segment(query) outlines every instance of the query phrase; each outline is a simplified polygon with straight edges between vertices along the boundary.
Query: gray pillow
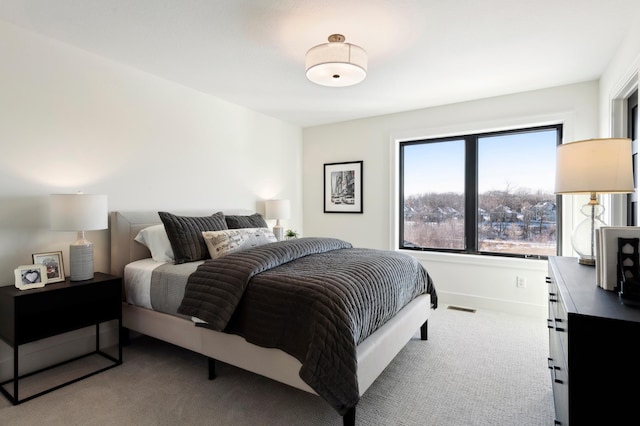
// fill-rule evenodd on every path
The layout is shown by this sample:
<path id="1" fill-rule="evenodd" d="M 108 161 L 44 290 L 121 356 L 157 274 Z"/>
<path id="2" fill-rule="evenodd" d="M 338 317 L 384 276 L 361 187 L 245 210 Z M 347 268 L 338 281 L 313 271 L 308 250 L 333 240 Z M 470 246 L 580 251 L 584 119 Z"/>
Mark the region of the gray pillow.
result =
<path id="1" fill-rule="evenodd" d="M 257 228 L 267 228 L 268 226 L 266 222 L 260 214 L 256 213 L 252 215 L 229 215 L 225 216 L 225 220 L 228 227 L 228 229 Z"/>
<path id="2" fill-rule="evenodd" d="M 228 229 L 222 212 L 216 213 L 210 216 L 200 217 L 178 216 L 167 212 L 158 212 L 159 216 L 163 223 L 174 254 L 175 263 L 178 264 L 206 259 L 210 257 L 207 246 L 202 235 L 202 231 L 215 231 Z"/>

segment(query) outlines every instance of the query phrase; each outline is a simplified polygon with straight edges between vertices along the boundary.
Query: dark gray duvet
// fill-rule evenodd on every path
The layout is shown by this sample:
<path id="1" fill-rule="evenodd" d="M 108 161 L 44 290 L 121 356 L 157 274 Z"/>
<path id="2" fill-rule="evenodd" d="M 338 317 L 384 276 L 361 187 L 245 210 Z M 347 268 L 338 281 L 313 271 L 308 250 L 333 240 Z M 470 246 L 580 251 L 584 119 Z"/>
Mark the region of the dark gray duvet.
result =
<path id="1" fill-rule="evenodd" d="M 211 329 L 242 335 L 248 342 L 261 346 L 278 348 L 297 358 L 302 364 L 299 377 L 343 415 L 359 401 L 356 346 L 418 295 L 431 293 L 432 308 L 437 308 L 437 296 L 432 280 L 423 267 L 412 257 L 398 252 L 357 248 L 342 240 L 327 238 L 303 238 L 269 244 L 229 254 L 217 259 L 207 260 L 189 277 L 182 302 L 177 312 L 205 320 Z"/>

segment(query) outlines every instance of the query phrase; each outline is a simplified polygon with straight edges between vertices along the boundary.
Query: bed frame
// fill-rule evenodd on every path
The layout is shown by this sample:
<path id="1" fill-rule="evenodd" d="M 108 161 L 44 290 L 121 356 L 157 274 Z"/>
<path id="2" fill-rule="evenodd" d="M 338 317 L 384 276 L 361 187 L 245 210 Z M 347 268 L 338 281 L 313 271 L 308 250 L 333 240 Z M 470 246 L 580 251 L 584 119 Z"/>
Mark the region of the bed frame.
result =
<path id="1" fill-rule="evenodd" d="M 301 365 L 299 361 L 281 350 L 261 347 L 248 343 L 241 337 L 195 326 L 190 320 L 134 306 L 123 302 L 122 313 L 123 328 L 159 339 L 207 356 L 209 360 L 209 379 L 215 378 L 215 359 L 308 392 L 316 394 L 298 375 Z M 431 312 L 429 294 L 417 297 L 388 322 L 362 342 L 357 348 L 359 393 L 363 394 L 420 328 L 422 340 L 427 340 L 427 321 Z M 147 248 L 134 240 L 138 232 L 145 227 L 162 223 L 156 211 L 116 211 L 110 213 L 111 255 L 111 274 L 123 276 L 125 265 L 133 261 L 151 257 Z M 216 209 L 205 211 L 174 211 L 173 213 L 187 216 L 205 216 L 221 210 L 226 214 L 252 214 L 252 211 Z M 355 407 L 342 417 L 345 426 L 355 424 Z"/>

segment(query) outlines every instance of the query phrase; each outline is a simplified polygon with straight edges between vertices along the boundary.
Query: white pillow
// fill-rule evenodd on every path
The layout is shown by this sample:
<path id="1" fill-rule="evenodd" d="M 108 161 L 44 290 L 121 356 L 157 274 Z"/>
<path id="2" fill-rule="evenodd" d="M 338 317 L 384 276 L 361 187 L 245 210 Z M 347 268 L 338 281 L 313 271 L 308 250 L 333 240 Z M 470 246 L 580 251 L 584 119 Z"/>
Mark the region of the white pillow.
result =
<path id="1" fill-rule="evenodd" d="M 146 246 L 150 250 L 153 260 L 160 262 L 174 262 L 174 254 L 164 226 L 165 225 L 160 224 L 144 228 L 138 232 L 134 240 Z"/>
<path id="2" fill-rule="evenodd" d="M 231 252 L 271 243 L 278 241 L 272 231 L 267 228 L 242 228 L 240 229 L 234 229 L 215 231 L 203 231 L 202 234 L 210 254 L 211 258 L 215 259 Z"/>

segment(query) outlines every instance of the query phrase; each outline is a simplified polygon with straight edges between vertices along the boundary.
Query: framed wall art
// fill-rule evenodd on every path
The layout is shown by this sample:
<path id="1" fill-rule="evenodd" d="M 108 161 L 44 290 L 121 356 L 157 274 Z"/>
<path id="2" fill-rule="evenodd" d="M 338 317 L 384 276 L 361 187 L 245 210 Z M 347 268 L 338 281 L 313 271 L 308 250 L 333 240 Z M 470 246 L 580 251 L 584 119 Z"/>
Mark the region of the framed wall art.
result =
<path id="1" fill-rule="evenodd" d="M 57 252 L 37 253 L 32 255 L 34 265 L 35 264 L 41 264 L 45 266 L 48 283 L 60 282 L 65 280 L 65 276 L 62 255 L 62 251 L 55 251 Z"/>
<path id="2" fill-rule="evenodd" d="M 47 275 L 45 266 L 41 264 L 35 264 L 31 265 L 23 265 L 16 268 L 14 272 L 15 276 L 15 286 L 21 290 L 44 287 L 47 282 Z"/>
<path id="3" fill-rule="evenodd" d="M 354 162 L 331 163 L 324 164 L 324 213 L 363 213 L 363 161 L 352 161 Z"/>

